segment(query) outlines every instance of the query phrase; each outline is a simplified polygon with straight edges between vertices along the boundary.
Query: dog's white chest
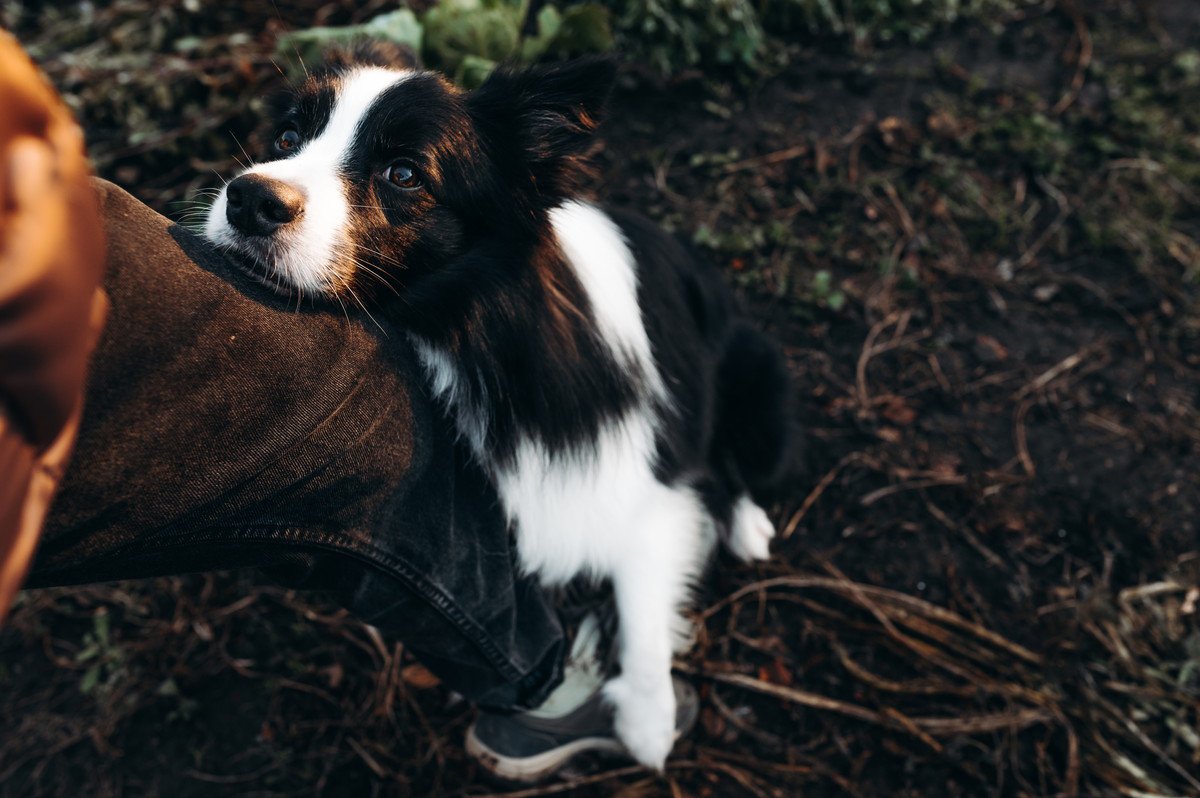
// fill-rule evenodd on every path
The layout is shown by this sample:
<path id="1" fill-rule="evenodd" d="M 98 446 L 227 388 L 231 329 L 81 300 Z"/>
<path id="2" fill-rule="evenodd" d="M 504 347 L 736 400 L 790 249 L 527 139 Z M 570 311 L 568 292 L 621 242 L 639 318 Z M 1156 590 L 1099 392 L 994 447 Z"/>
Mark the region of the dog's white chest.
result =
<path id="1" fill-rule="evenodd" d="M 607 425 L 592 446 L 581 447 L 581 451 L 549 455 L 534 442 L 521 443 L 511 466 L 495 472 L 496 487 L 515 531 L 519 556 L 524 569 L 538 574 L 545 583 L 563 583 L 581 572 L 600 576 L 611 571 L 617 558 L 626 557 L 637 550 L 638 521 L 667 489 L 653 476 L 654 434 L 651 415 L 634 410 L 618 423 Z"/>

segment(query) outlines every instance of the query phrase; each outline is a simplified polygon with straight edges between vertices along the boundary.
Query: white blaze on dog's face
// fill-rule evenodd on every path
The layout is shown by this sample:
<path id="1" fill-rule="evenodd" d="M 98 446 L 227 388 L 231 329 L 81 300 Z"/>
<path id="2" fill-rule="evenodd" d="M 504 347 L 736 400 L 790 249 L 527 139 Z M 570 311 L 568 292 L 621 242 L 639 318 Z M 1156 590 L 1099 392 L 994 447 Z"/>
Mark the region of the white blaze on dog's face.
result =
<path id="1" fill-rule="evenodd" d="M 356 136 L 369 110 L 383 93 L 412 76 L 412 72 L 376 67 L 365 67 L 340 76 L 330 76 L 311 88 L 312 97 L 297 104 L 296 115 L 282 123 L 271 145 L 279 159 L 253 165 L 224 187 L 211 209 L 204 232 L 213 243 L 247 255 L 266 270 L 265 275 L 313 295 L 332 290 L 346 278 L 338 264 L 353 251 L 348 234 L 353 213 L 345 183 Z"/>
<path id="2" fill-rule="evenodd" d="M 436 271 L 485 237 L 535 238 L 548 210 L 572 195 L 614 68 L 608 62 L 587 62 L 496 75 L 472 94 L 461 92 L 439 75 L 378 61 L 344 60 L 313 76 L 275 103 L 269 160 L 250 166 L 221 190 L 207 217 L 204 233 L 210 242 L 238 257 L 253 275 L 281 292 L 330 297 L 382 284 L 397 291 Z"/>

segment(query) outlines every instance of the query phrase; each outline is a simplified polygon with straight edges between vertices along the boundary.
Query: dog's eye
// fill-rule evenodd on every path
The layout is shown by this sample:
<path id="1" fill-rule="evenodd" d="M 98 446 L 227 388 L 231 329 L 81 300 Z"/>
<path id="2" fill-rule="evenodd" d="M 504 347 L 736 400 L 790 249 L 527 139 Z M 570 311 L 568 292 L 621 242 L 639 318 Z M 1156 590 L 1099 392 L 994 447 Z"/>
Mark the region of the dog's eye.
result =
<path id="1" fill-rule="evenodd" d="M 382 176 L 391 183 L 401 189 L 410 190 L 422 187 L 422 181 L 415 171 L 415 164 L 411 161 L 404 158 L 391 164 L 383 171 Z"/>
<path id="2" fill-rule="evenodd" d="M 295 129 L 287 129 L 278 135 L 274 143 L 275 148 L 278 152 L 283 153 L 289 152 L 299 145 L 300 141 L 300 135 Z"/>

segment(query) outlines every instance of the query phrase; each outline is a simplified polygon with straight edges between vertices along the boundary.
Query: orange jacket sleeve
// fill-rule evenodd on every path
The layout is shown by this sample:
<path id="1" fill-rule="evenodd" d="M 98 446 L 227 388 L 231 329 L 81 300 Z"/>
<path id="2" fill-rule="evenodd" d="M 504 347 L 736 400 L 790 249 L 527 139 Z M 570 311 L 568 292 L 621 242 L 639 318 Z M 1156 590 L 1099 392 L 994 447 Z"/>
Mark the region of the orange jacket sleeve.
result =
<path id="1" fill-rule="evenodd" d="M 102 325 L 106 302 L 98 287 L 104 260 L 104 244 L 96 197 L 91 187 L 81 131 L 49 85 L 12 38 L 0 30 L 0 163 L 0 619 L 5 613 L 25 573 L 55 487 L 68 458 L 78 424 L 88 357 Z"/>

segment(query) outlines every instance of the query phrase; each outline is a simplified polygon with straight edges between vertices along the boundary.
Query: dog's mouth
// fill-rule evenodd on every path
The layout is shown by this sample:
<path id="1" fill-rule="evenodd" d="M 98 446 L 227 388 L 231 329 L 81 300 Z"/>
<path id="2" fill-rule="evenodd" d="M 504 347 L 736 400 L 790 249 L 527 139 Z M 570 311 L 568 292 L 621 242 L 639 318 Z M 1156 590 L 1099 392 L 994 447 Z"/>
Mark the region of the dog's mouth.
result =
<path id="1" fill-rule="evenodd" d="M 254 242 L 242 240 L 235 244 L 228 244 L 222 247 L 225 255 L 239 270 L 276 294 L 283 297 L 294 298 L 303 292 L 292 284 L 266 253 L 260 252 Z"/>
<path id="2" fill-rule="evenodd" d="M 276 295 L 293 300 L 307 300 L 318 303 L 335 298 L 342 285 L 349 283 L 352 270 L 339 269 L 339 264 L 319 262 L 314 256 L 313 247 L 306 248 L 292 236 L 273 236 L 251 235 L 225 224 L 209 224 L 204 234 L 206 239 L 241 272 Z"/>

